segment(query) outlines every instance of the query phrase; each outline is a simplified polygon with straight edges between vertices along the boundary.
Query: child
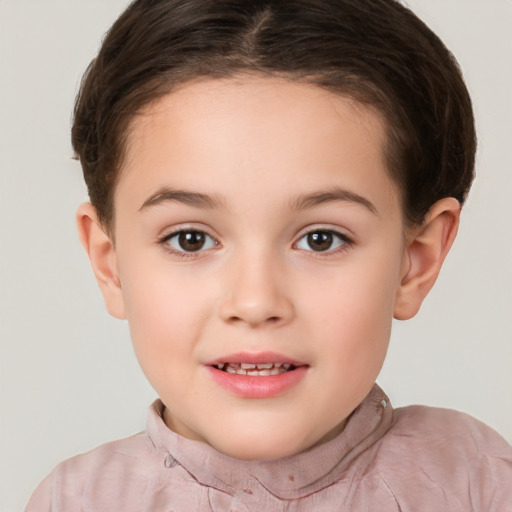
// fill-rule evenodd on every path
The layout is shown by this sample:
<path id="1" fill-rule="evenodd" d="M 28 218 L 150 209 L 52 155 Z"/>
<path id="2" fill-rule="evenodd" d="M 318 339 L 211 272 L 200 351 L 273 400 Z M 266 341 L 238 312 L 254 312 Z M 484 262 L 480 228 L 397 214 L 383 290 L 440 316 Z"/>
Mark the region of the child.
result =
<path id="1" fill-rule="evenodd" d="M 150 407 L 146 433 L 102 446 L 59 465 L 35 492 L 26 510 L 80 511 L 85 510 L 146 511 L 236 510 L 359 511 L 502 511 L 512 509 L 512 448 L 491 429 L 461 413 L 418 406 L 393 410 L 388 398 L 375 383 L 387 351 L 392 318 L 407 319 L 415 315 L 434 283 L 457 232 L 461 208 L 473 178 L 475 140 L 471 103 L 455 61 L 436 36 L 396 0 L 135 0 L 113 26 L 84 78 L 74 114 L 73 145 L 82 165 L 91 201 L 78 209 L 78 230 L 111 315 L 128 320 L 138 360 L 160 398 Z"/>

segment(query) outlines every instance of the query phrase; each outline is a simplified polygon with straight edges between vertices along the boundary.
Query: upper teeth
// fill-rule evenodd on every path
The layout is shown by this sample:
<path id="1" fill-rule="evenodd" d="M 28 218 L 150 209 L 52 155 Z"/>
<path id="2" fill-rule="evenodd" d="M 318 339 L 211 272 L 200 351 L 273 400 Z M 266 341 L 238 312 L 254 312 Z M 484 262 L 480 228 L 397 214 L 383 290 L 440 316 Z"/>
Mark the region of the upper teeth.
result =
<path id="1" fill-rule="evenodd" d="M 217 363 L 217 368 L 232 374 L 246 375 L 251 376 L 263 376 L 276 375 L 284 373 L 290 369 L 291 364 L 287 363 L 256 363 L 258 364 L 250 363 Z"/>

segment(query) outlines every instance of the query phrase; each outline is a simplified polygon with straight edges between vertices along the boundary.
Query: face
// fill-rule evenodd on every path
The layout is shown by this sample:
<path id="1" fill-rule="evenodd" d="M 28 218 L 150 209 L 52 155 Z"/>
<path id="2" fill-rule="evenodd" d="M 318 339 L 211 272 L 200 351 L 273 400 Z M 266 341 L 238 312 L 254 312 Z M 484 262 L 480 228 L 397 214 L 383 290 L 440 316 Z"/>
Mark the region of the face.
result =
<path id="1" fill-rule="evenodd" d="M 386 173 L 383 150 L 385 127 L 378 115 L 362 106 L 314 86 L 270 78 L 241 78 L 192 83 L 160 100 L 132 123 L 126 158 L 115 193 L 115 258 L 125 316 L 128 320 L 135 350 L 144 372 L 166 406 L 165 421 L 178 434 L 207 443 L 227 455 L 245 459 L 275 458 L 293 454 L 329 439 L 342 430 L 347 417 L 369 392 L 381 368 L 388 344 L 397 291 L 406 265 L 403 222 L 397 189 Z"/>

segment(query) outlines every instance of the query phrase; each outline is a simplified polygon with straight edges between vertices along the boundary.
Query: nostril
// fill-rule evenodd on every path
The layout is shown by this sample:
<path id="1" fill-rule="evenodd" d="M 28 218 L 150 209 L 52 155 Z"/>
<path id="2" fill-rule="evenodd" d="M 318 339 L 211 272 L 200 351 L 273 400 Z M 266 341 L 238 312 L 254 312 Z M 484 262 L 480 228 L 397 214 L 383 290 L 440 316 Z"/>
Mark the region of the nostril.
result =
<path id="1" fill-rule="evenodd" d="M 228 321 L 234 323 L 247 323 L 256 325 L 257 324 L 267 323 L 268 324 L 276 324 L 280 322 L 282 318 L 278 316 L 273 316 L 269 317 L 265 320 L 262 321 L 258 319 L 247 317 L 245 319 L 239 316 L 234 315 L 229 317 Z"/>
<path id="2" fill-rule="evenodd" d="M 265 325 L 275 327 L 288 322 L 293 317 L 294 309 L 291 302 L 287 297 L 279 295 L 262 294 L 258 295 L 254 293 L 249 294 L 245 294 L 233 295 L 222 300 L 219 309 L 220 317 L 225 321 L 235 325 L 247 325 L 253 327 Z"/>

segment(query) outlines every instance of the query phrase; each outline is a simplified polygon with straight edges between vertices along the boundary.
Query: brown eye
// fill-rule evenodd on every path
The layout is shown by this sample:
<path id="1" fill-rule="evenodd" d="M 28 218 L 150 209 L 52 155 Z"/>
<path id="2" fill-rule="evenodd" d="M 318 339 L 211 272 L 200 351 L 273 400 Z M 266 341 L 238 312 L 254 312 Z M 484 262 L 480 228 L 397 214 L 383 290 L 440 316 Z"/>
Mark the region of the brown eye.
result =
<path id="1" fill-rule="evenodd" d="M 200 232 L 181 232 L 178 236 L 178 243 L 180 247 L 187 252 L 200 250 L 204 246 L 205 242 L 205 237 L 204 233 Z"/>
<path id="2" fill-rule="evenodd" d="M 330 232 L 322 231 L 311 233 L 307 234 L 307 242 L 309 246 L 312 249 L 316 251 L 325 251 L 331 248 L 333 241 L 333 236 Z"/>
<path id="3" fill-rule="evenodd" d="M 170 247 L 177 252 L 196 252 L 215 247 L 216 241 L 203 231 L 190 230 L 190 231 L 184 230 L 177 232 L 167 238 L 166 242 Z"/>
<path id="4" fill-rule="evenodd" d="M 316 230 L 318 231 L 313 231 L 306 234 L 298 241 L 297 248 L 309 251 L 320 252 L 331 251 L 345 245 L 349 245 L 351 242 L 345 235 L 333 231 L 323 230 Z"/>

